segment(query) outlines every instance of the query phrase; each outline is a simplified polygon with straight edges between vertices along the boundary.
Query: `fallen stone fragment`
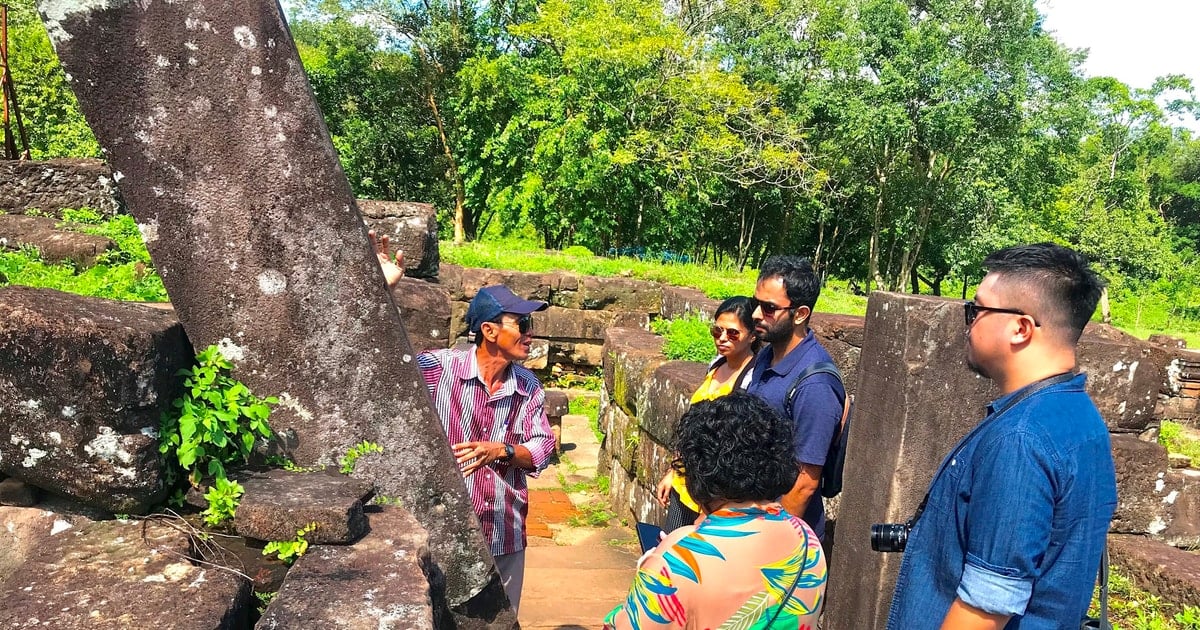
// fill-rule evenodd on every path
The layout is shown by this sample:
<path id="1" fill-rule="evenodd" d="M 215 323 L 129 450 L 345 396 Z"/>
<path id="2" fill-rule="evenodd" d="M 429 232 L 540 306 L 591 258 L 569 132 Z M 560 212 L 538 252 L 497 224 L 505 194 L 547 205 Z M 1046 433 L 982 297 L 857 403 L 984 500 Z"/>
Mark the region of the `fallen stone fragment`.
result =
<path id="1" fill-rule="evenodd" d="M 15 215 L 0 215 L 0 249 L 16 250 L 25 245 L 33 246 L 39 251 L 43 261 L 50 263 L 58 263 L 68 260 L 83 268 L 94 266 L 100 254 L 115 248 L 115 243 L 106 237 L 60 229 L 58 221 L 52 218 Z"/>
<path id="2" fill-rule="evenodd" d="M 431 204 L 399 201 L 379 201 L 358 199 L 357 204 L 369 229 L 375 230 L 377 234 L 389 236 L 391 252 L 402 251 L 405 275 L 412 278 L 437 278 L 439 265 L 438 232 L 435 207 Z"/>
<path id="3" fill-rule="evenodd" d="M 0 576 L 8 576 L 18 571 L 24 564 L 31 552 L 51 544 L 51 538 L 71 531 L 75 528 L 92 522 L 92 519 L 77 515 L 59 513 L 55 510 L 45 509 L 44 505 L 36 508 L 9 506 L 0 506 Z"/>
<path id="4" fill-rule="evenodd" d="M 371 532 L 353 546 L 314 546 L 293 565 L 278 593 L 255 627 L 262 630 L 309 628 L 369 628 L 405 630 L 431 630 L 439 626 L 433 602 L 441 596 L 431 588 L 431 564 L 427 533 L 409 513 L 400 508 L 385 507 L 369 515 Z"/>
<path id="5" fill-rule="evenodd" d="M 57 630 L 106 627 L 139 628 L 168 627 L 179 630 L 244 629 L 250 607 L 250 583 L 228 571 L 197 566 L 189 559 L 190 538 L 179 530 L 160 523 L 133 521 L 103 521 L 76 527 L 43 539 L 43 544 L 30 552 L 20 570 L 4 573 L 0 581 L 0 628 L 53 628 Z"/>
<path id="6" fill-rule="evenodd" d="M 1200 556 L 1145 537 L 1128 535 L 1109 535 L 1108 546 L 1111 558 L 1111 565 L 1140 588 L 1178 606 L 1195 605 L 1200 601 Z"/>
<path id="7" fill-rule="evenodd" d="M 352 542 L 365 534 L 367 522 L 363 512 L 363 500 L 374 491 L 370 482 L 335 473 L 321 472 L 290 472 L 283 470 L 272 470 L 264 473 L 256 473 L 236 477 L 245 490 L 234 517 L 234 528 L 239 535 L 263 541 L 285 541 L 294 539 L 298 530 L 315 523 L 317 527 L 304 538 L 313 544 L 344 544 Z"/>

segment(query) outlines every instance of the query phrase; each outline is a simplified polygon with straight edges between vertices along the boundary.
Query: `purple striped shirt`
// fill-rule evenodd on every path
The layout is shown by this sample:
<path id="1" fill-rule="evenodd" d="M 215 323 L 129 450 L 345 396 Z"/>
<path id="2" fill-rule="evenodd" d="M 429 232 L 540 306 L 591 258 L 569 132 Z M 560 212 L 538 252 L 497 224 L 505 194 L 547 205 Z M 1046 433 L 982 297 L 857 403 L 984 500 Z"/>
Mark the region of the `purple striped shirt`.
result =
<path id="1" fill-rule="evenodd" d="M 480 468 L 465 480 L 469 496 L 493 556 L 514 553 L 526 547 L 525 519 L 528 511 L 528 493 L 525 475 L 535 476 L 546 467 L 554 450 L 554 441 L 544 409 L 545 394 L 536 376 L 525 367 L 512 364 L 501 389 L 491 396 L 480 376 L 474 345 L 468 348 L 428 351 L 418 355 L 417 361 L 434 401 L 434 405 L 450 444 L 474 441 L 491 441 L 524 446 L 530 451 L 535 470 L 529 471 L 499 460 Z"/>

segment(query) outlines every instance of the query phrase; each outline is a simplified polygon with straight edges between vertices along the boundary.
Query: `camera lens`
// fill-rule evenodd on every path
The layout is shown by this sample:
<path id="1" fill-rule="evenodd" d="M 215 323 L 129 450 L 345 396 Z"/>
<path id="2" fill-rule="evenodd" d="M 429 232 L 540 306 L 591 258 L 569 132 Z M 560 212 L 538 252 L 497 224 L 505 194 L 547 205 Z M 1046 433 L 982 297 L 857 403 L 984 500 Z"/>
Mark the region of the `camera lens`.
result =
<path id="1" fill-rule="evenodd" d="M 882 524 L 872 524 L 871 529 L 871 546 L 874 551 L 887 553 L 896 552 L 901 552 L 905 550 L 909 528 L 907 524 L 901 523 L 886 523 Z"/>

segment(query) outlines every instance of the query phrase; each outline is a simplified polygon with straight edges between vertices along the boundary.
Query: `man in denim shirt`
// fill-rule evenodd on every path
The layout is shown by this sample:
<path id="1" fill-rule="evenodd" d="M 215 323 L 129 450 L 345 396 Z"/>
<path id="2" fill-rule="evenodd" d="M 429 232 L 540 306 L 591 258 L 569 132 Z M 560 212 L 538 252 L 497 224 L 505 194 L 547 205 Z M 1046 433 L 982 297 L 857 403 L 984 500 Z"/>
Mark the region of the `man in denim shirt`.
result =
<path id="1" fill-rule="evenodd" d="M 988 406 L 988 415 L 946 458 L 931 484 L 926 506 L 909 536 L 889 615 L 888 628 L 976 628 L 1077 629 L 1088 608 L 1116 499 L 1115 476 L 1107 428 L 1084 388 L 1086 375 L 1072 375 L 1076 365 L 1075 345 L 1096 306 L 1103 283 L 1078 253 L 1051 243 L 1001 249 L 983 262 L 989 272 L 966 307 L 968 365 L 976 372 L 995 381 L 1003 395 Z"/>

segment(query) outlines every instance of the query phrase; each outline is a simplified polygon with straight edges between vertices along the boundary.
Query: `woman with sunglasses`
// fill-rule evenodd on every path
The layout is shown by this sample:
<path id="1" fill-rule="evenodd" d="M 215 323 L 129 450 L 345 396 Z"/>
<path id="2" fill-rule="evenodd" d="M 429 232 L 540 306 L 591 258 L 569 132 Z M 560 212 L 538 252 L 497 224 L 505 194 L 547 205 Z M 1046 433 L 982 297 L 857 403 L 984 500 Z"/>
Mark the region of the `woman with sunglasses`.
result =
<path id="1" fill-rule="evenodd" d="M 729 394 L 750 377 L 760 344 L 753 333 L 754 323 L 752 316 L 756 304 L 750 297 L 737 296 L 726 299 L 716 310 L 714 325 L 710 329 L 718 356 L 711 364 L 704 380 L 691 399 L 692 404 Z M 701 508 L 689 497 L 683 476 L 669 470 L 656 487 L 657 500 L 668 509 L 664 530 L 668 533 L 681 526 L 695 523 Z"/>

